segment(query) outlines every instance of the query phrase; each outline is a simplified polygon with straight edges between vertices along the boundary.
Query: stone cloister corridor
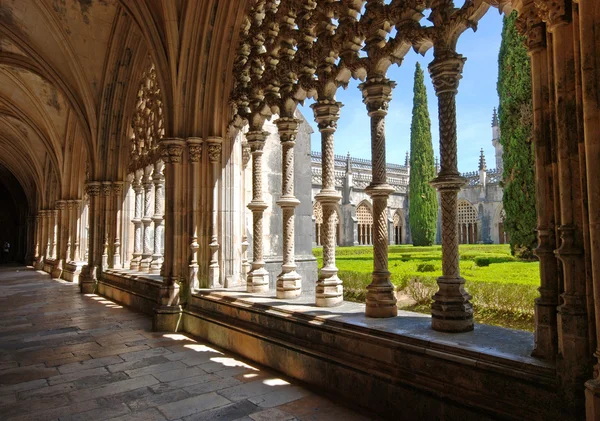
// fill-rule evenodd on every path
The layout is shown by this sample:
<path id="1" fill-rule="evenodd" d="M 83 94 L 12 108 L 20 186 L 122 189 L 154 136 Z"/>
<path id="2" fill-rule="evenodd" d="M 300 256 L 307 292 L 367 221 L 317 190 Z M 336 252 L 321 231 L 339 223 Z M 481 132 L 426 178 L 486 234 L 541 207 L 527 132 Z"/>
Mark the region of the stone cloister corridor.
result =
<path id="1" fill-rule="evenodd" d="M 364 421 L 372 419 L 320 396 L 269 370 L 187 335 L 151 332 L 151 317 L 133 311 L 95 294 L 80 295 L 77 286 L 24 267 L 1 265 L 0 270 L 0 415 L 1 420 L 120 420 L 158 421 L 163 420 L 228 420 L 261 421 L 277 420 L 346 421 Z"/>
<path id="2" fill-rule="evenodd" d="M 2 196 L 0 243 L 11 240 L 9 259 L 50 274 L 54 280 L 25 268 L 0 285 L 2 342 L 2 389 L 16 387 L 0 397 L 5 411 L 37 408 L 51 418 L 68 404 L 85 412 L 85 402 L 97 402 L 93 411 L 127 417 L 132 407 L 84 397 L 150 381 L 141 400 L 169 396 L 151 390 L 164 380 L 186 383 L 187 364 L 167 357 L 188 359 L 182 335 L 187 334 L 280 373 L 368 410 L 368 416 L 399 420 L 600 420 L 600 9 L 599 0 L 0 0 L 0 192 Z M 463 33 L 475 31 L 486 13 L 513 13 L 530 57 L 537 233 L 540 275 L 533 333 L 474 324 L 473 292 L 460 272 L 459 221 L 463 240 L 470 229 L 459 216 L 458 193 L 467 181 L 458 170 L 460 83 L 469 64 L 459 41 Z M 399 311 L 388 265 L 389 211 L 394 174 L 386 170 L 386 149 L 394 147 L 385 126 L 391 101 L 408 102 L 389 72 L 410 54 L 424 54 L 438 109 L 440 169 L 430 182 L 440 196 L 442 272 L 427 315 Z M 369 206 L 361 240 L 373 246 L 373 266 L 363 304 L 344 301 L 344 277 L 336 265 L 336 241 L 342 197 L 335 162 L 336 131 L 345 112 L 338 93 L 353 83 L 371 134 L 361 147 L 371 151 L 369 173 L 363 175 Z M 188 395 L 205 387 L 198 382 L 148 413 L 175 419 L 185 414 L 164 411 L 190 399 L 191 412 L 236 399 L 222 389 L 209 392 L 209 402 Z M 311 167 L 301 160 L 310 158 L 311 137 L 320 143 L 320 190 L 313 196 L 320 208 L 321 260 L 312 255 Z M 74 372 L 110 370 L 111 362 L 130 368 L 100 376 L 89 390 L 67 390 L 87 382 L 59 368 L 68 363 Z M 165 372 L 126 377 L 154 369 L 129 363 L 127 355 L 150 355 L 161 347 L 165 355 L 149 356 L 168 368 Z M 30 379 L 26 368 L 13 367 L 19 355 L 33 363 Z M 47 358 L 79 358 L 81 349 L 90 360 L 69 363 Z M 45 385 L 49 378 L 63 375 L 72 380 Z M 59 345 L 18 352 L 45 341 Z M 110 362 L 100 367 L 85 366 L 101 358 Z M 27 337 L 27 319 L 38 323 Z M 6 340 L 22 329 L 26 337 Z M 109 337 L 100 344 L 92 332 Z M 244 382 L 232 374 L 226 382 Z M 77 336 L 83 343 L 66 345 Z M 102 347 L 115 354 L 102 357 Z"/>

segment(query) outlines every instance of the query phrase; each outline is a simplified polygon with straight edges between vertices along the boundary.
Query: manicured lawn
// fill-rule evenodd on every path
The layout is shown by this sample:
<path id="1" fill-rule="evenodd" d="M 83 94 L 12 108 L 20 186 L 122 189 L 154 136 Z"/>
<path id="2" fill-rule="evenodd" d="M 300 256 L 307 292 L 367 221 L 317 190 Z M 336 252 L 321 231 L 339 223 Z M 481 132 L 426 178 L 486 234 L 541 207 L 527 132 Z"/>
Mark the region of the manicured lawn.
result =
<path id="1" fill-rule="evenodd" d="M 511 256 L 508 245 L 460 245 L 460 260 L 461 275 L 467 280 L 465 288 L 473 297 L 472 301 L 475 311 L 476 321 L 485 323 L 529 330 L 533 330 L 533 312 L 534 300 L 538 295 L 537 288 L 539 284 L 539 262 L 526 262 L 520 261 Z M 428 312 L 431 297 L 437 290 L 436 278 L 441 275 L 441 246 L 415 247 L 411 245 L 402 245 L 389 247 L 389 267 L 392 282 L 402 294 L 408 295 L 418 303 L 409 309 Z M 345 298 L 358 301 L 364 301 L 365 287 L 371 282 L 370 275 L 373 269 L 373 254 L 372 247 L 339 247 L 336 251 L 336 263 L 340 273 L 340 277 L 344 282 Z M 322 265 L 322 248 L 312 250 Z"/>

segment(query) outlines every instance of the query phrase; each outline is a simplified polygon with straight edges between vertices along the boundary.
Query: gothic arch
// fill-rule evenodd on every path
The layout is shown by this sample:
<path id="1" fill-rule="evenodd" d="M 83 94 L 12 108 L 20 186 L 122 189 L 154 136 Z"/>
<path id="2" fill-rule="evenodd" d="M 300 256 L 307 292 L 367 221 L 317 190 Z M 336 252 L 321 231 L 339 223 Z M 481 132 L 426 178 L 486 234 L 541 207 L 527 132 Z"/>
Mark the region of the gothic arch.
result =
<path id="1" fill-rule="evenodd" d="M 478 242 L 478 232 L 480 231 L 479 224 L 479 218 L 477 210 L 469 201 L 463 199 L 458 201 L 457 208 L 458 206 L 458 222 L 459 244 L 473 244 Z"/>
<path id="2" fill-rule="evenodd" d="M 359 204 L 356 209 L 356 213 L 358 234 L 358 245 L 373 245 L 373 215 L 372 206 L 370 202 L 366 200 L 362 200 Z"/>
<path id="3" fill-rule="evenodd" d="M 404 213 L 399 207 L 394 213 L 392 218 L 393 228 L 393 235 L 392 240 L 394 244 L 400 244 L 404 243 L 405 228 L 404 223 L 405 219 L 404 218 Z"/>

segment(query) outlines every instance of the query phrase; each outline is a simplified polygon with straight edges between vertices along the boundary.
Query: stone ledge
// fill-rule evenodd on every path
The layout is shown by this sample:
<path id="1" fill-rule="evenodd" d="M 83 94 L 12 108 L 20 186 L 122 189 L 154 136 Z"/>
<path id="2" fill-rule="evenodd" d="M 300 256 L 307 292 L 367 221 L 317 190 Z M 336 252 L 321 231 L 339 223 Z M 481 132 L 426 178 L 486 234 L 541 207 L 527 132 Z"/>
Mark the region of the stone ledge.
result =
<path id="1" fill-rule="evenodd" d="M 162 282 L 162 276 L 129 270 L 105 269 L 98 282 L 98 293 L 135 309 L 148 314 L 152 314 L 153 310 L 157 303 L 157 299 Z"/>
<path id="2" fill-rule="evenodd" d="M 384 320 L 364 318 L 364 305 L 346 302 L 340 307 L 325 309 L 314 307 L 311 296 L 287 301 L 268 296 L 253 296 L 241 292 L 204 290 L 194 296 L 184 311 L 184 330 L 313 385 L 357 402 L 383 415 L 404 419 L 440 419 L 451 410 L 464 415 L 468 419 L 487 419 L 501 417 L 512 419 L 567 419 L 557 391 L 558 383 L 553 365 L 528 356 L 534 341 L 531 333 L 489 326 L 477 325 L 474 333 L 448 334 L 431 331 L 429 316 L 402 311 L 398 318 Z M 356 379 L 340 381 L 341 376 Z"/>

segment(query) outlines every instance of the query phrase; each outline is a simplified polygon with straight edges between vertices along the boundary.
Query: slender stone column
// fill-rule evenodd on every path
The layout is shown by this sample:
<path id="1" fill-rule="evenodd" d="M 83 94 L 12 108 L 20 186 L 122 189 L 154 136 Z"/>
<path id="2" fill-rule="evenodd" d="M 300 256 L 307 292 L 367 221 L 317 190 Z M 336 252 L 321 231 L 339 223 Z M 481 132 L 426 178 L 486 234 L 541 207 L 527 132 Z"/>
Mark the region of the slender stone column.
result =
<path id="1" fill-rule="evenodd" d="M 324 98 L 312 105 L 313 110 L 318 127 L 321 134 L 322 164 L 322 189 L 314 198 L 321 203 L 323 214 L 322 236 L 323 252 L 323 266 L 320 271 L 315 290 L 316 300 L 316 305 L 322 307 L 329 307 L 338 305 L 343 302 L 343 289 L 342 282 L 338 276 L 338 270 L 335 264 L 335 229 L 337 222 L 335 207 L 340 202 L 341 194 L 335 190 L 334 164 L 334 134 L 340 114 L 341 103 L 331 99 Z"/>
<path id="2" fill-rule="evenodd" d="M 80 276 L 80 283 L 81 293 L 93 293 L 95 289 L 95 284 L 97 280 L 97 273 L 98 259 L 96 258 L 99 242 L 97 237 L 101 235 L 100 226 L 100 218 L 101 218 L 99 198 L 101 190 L 101 183 L 96 181 L 86 182 L 86 191 L 89 198 L 88 235 L 88 259 L 86 265 L 83 266 Z"/>
<path id="3" fill-rule="evenodd" d="M 371 233 L 374 252 L 374 267 L 371 284 L 367 286 L 366 304 L 365 315 L 369 317 L 397 317 L 397 309 L 394 286 L 390 281 L 390 273 L 388 269 L 388 221 L 387 202 L 389 195 L 395 191 L 387 182 L 386 164 L 385 123 L 385 118 L 395 83 L 383 77 L 370 78 L 359 86 L 363 94 L 363 101 L 366 105 L 371 122 L 372 179 L 371 183 L 365 190 L 373 200 L 373 224 Z"/>
<path id="4" fill-rule="evenodd" d="M 57 260 L 57 253 L 58 221 L 58 215 L 59 213 L 57 209 L 50 210 L 50 232 L 49 236 L 51 241 L 50 244 L 50 255 L 52 259 Z"/>
<path id="5" fill-rule="evenodd" d="M 159 159 L 154 165 L 153 177 L 154 185 L 154 214 L 152 218 L 154 225 L 154 252 L 152 256 L 152 261 L 150 265 L 150 273 L 160 273 L 163 262 L 163 258 L 164 224 L 164 180 L 163 171 L 164 163 Z"/>
<path id="6" fill-rule="evenodd" d="M 121 235 L 122 217 L 123 195 L 123 186 L 124 182 L 120 181 L 117 181 L 113 183 L 112 193 L 113 191 L 113 204 L 111 221 L 114 226 L 114 241 L 112 255 L 111 267 L 119 270 L 122 266 L 121 261 Z"/>
<path id="7" fill-rule="evenodd" d="M 130 267 L 131 270 L 137 270 L 139 269 L 142 253 L 142 231 L 143 199 L 144 189 L 141 183 L 141 180 L 144 172 L 140 170 L 135 172 L 134 176 L 133 189 L 135 194 L 134 207 L 134 218 L 132 218 L 132 222 L 134 225 L 134 247 Z"/>
<path id="8" fill-rule="evenodd" d="M 597 94 L 600 90 L 600 66 L 597 61 L 600 56 L 600 34 L 598 30 L 598 22 L 600 22 L 600 9 L 594 0 L 579 0 L 582 83 L 585 149 L 588 157 L 596 157 L 600 156 L 600 102 L 600 98 Z M 596 327 L 596 341 L 594 379 L 586 382 L 586 398 L 587 420 L 593 420 L 600 419 L 600 182 L 600 167 L 596 161 L 588 158 L 587 165 L 587 186 L 589 213 L 591 266 Z"/>
<path id="9" fill-rule="evenodd" d="M 81 200 L 75 200 L 73 210 L 74 214 L 73 229 L 73 255 L 72 257 L 73 261 L 78 261 L 80 253 L 80 246 L 81 224 L 82 220 L 81 216 L 82 202 Z"/>
<path id="10" fill-rule="evenodd" d="M 188 155 L 190 170 L 190 212 L 191 210 L 190 219 L 190 255 L 188 267 L 190 290 L 193 291 L 199 288 L 199 280 L 198 276 L 199 270 L 198 258 L 199 244 L 198 242 L 200 218 L 199 214 L 200 174 L 200 163 L 202 156 L 202 139 L 197 137 L 191 137 L 186 140 L 188 147 Z"/>
<path id="11" fill-rule="evenodd" d="M 51 257 L 50 252 L 50 247 L 49 226 L 50 210 L 44 210 L 42 214 L 42 233 L 43 255 L 43 261 Z"/>
<path id="12" fill-rule="evenodd" d="M 536 177 L 536 198 L 538 246 L 535 251 L 540 263 L 540 297 L 535 300 L 535 344 L 532 356 L 551 360 L 556 358 L 557 348 L 557 325 L 556 308 L 558 304 L 558 290 L 559 280 L 557 270 L 557 262 L 553 252 L 556 244 L 552 185 L 553 181 L 551 147 L 552 138 L 550 133 L 551 127 L 552 111 L 549 106 L 549 96 L 550 90 L 548 74 L 548 64 L 546 46 L 546 28 L 532 4 L 526 9 L 520 11 L 518 23 L 522 32 L 526 34 L 528 51 L 531 58 L 533 114 L 534 125 L 533 132 L 533 140 L 535 151 Z"/>
<path id="13" fill-rule="evenodd" d="M 282 146 L 282 196 L 276 203 L 282 208 L 283 220 L 283 254 L 282 271 L 278 276 L 276 282 L 276 294 L 277 298 L 293 298 L 298 297 L 301 293 L 301 276 L 296 272 L 295 255 L 295 243 L 294 239 L 295 231 L 295 208 L 301 203 L 294 195 L 294 147 L 300 121 L 293 117 L 282 117 L 275 121 L 277 126 Z"/>
<path id="14" fill-rule="evenodd" d="M 144 192 L 144 199 L 143 216 L 141 220 L 143 225 L 143 237 L 142 245 L 143 243 L 142 257 L 138 270 L 147 272 L 149 271 L 152 258 L 152 254 L 153 250 L 152 245 L 152 206 L 153 186 L 152 178 L 153 166 L 150 165 L 144 168 L 144 177 L 142 181 Z"/>
<path id="15" fill-rule="evenodd" d="M 252 188 L 253 196 L 252 201 L 248 204 L 248 208 L 252 211 L 253 217 L 253 261 L 251 265 L 251 270 L 248 274 L 247 281 L 247 292 L 267 292 L 269 289 L 269 280 L 268 273 L 264 267 L 265 265 L 263 254 L 263 217 L 264 211 L 268 206 L 263 197 L 262 167 L 263 149 L 268 132 L 258 130 L 256 131 L 249 131 L 246 135 L 249 144 L 251 148 L 252 160 Z"/>
<path id="16" fill-rule="evenodd" d="M 35 257 L 34 267 L 36 270 L 40 270 L 43 264 L 43 244 L 42 239 L 43 217 L 43 210 L 39 210 L 37 215 L 35 217 L 36 224 L 35 231 L 35 249 L 34 253 Z"/>
<path id="17" fill-rule="evenodd" d="M 248 274 L 250 270 L 250 264 L 248 260 L 248 248 L 249 246 L 247 232 L 247 226 L 246 213 L 243 211 L 242 236 L 242 241 L 241 245 L 242 249 L 241 275 L 244 282 L 247 282 Z M 246 204 L 246 179 L 245 172 L 251 157 L 250 147 L 245 141 L 242 145 L 242 167 L 243 171 L 242 182 L 242 203 Z"/>
<path id="18" fill-rule="evenodd" d="M 73 243 L 73 224 L 75 216 L 74 212 L 75 202 L 74 200 L 67 200 L 66 203 L 66 243 L 65 258 L 65 262 L 68 263 L 72 261 Z"/>
<path id="19" fill-rule="evenodd" d="M 208 141 L 208 157 L 210 165 L 212 183 L 211 218 L 211 241 L 209 245 L 211 253 L 211 260 L 209 266 L 209 288 L 216 288 L 221 286 L 220 277 L 219 252 L 218 232 L 219 184 L 219 174 L 221 167 L 221 162 L 222 140 L 219 138 L 210 138 Z"/>
<path id="20" fill-rule="evenodd" d="M 564 279 L 564 292 L 561 296 L 562 303 L 558 308 L 558 350 L 562 357 L 557 363 L 557 370 L 570 403 L 575 406 L 583 404 L 580 391 L 581 385 L 591 377 L 591 352 L 588 334 L 587 291 L 585 267 L 583 230 L 584 222 L 583 214 L 582 179 L 579 164 L 578 134 L 577 130 L 576 73 L 573 44 L 574 40 L 573 24 L 564 2 L 558 1 L 560 7 L 549 12 L 547 25 L 553 36 L 553 52 L 555 107 L 558 160 L 558 181 L 560 192 L 560 223 L 559 232 L 561 241 L 560 247 L 554 252 L 562 264 Z"/>
<path id="21" fill-rule="evenodd" d="M 180 296 L 180 285 L 185 279 L 183 271 L 183 259 L 186 254 L 183 240 L 184 234 L 184 192 L 182 188 L 183 182 L 183 172 L 182 157 L 186 142 L 179 138 L 162 138 L 159 142 L 161 150 L 161 157 L 164 163 L 165 191 L 165 225 L 166 231 L 165 235 L 163 277 L 163 281 L 158 298 L 159 305 L 155 310 L 153 322 L 153 329 L 157 331 L 174 331 L 178 329 L 181 315 Z"/>
<path id="22" fill-rule="evenodd" d="M 102 270 L 109 267 L 109 240 L 111 237 L 111 230 L 112 190 L 112 182 L 106 181 L 102 183 L 102 194 L 104 203 L 103 232 L 104 233 L 103 238 L 102 251 L 101 266 L 100 270 Z"/>
<path id="23" fill-rule="evenodd" d="M 55 266 L 50 275 L 54 278 L 59 278 L 62 274 L 65 258 L 64 254 L 65 250 L 65 229 L 67 225 L 66 200 L 59 200 L 55 204 L 56 208 L 55 212 L 57 213 L 56 218 L 55 238 L 57 238 L 55 250 L 56 260 Z"/>
<path id="24" fill-rule="evenodd" d="M 440 139 L 441 169 L 438 175 L 431 183 L 440 192 L 442 219 L 442 276 L 437 279 L 439 290 L 433 297 L 432 310 L 432 329 L 447 332 L 461 332 L 473 330 L 473 309 L 470 301 L 471 297 L 464 289 L 465 280 L 460 276 L 459 261 L 459 248 L 457 197 L 459 191 L 466 181 L 458 171 L 457 162 L 456 96 L 465 58 L 454 52 L 444 49 L 434 51 L 434 60 L 428 65 L 438 100 Z"/>

